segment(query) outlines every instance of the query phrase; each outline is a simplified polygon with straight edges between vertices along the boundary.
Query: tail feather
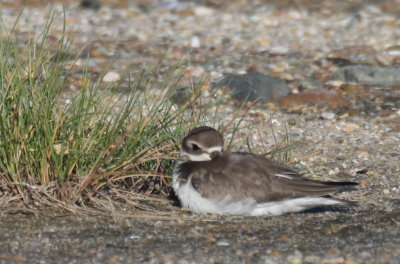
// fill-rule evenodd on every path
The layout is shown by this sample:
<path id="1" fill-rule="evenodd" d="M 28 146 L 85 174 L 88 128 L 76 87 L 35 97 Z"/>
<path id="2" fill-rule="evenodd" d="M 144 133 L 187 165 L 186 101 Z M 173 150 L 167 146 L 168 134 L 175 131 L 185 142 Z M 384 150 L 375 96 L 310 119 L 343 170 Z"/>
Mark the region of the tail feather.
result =
<path id="1" fill-rule="evenodd" d="M 358 185 L 358 183 L 350 182 L 328 182 L 309 180 L 294 181 L 288 180 L 285 185 L 285 189 L 286 189 L 297 196 L 320 196 L 327 195 L 341 191 L 350 187 Z"/>
<path id="2" fill-rule="evenodd" d="M 316 197 L 300 197 L 288 199 L 282 201 L 270 202 L 258 204 L 255 209 L 248 214 L 256 216 L 259 215 L 280 215 L 286 213 L 295 212 L 299 212 L 313 208 L 323 206 L 340 205 L 344 205 L 344 204 L 348 205 L 357 204 L 354 202 L 338 199 L 333 198 L 329 196 L 320 196 Z"/>

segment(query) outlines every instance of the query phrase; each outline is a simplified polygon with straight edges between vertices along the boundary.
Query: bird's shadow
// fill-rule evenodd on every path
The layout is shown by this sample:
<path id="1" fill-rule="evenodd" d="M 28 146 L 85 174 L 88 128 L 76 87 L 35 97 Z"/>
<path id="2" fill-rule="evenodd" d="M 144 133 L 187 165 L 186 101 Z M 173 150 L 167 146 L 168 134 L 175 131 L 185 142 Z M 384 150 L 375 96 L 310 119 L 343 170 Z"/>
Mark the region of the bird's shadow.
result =
<path id="1" fill-rule="evenodd" d="M 312 214 L 329 213 L 327 212 L 336 213 L 348 213 L 353 211 L 354 210 L 350 207 L 342 206 L 321 206 L 312 208 L 299 212 L 300 213 Z"/>
<path id="2" fill-rule="evenodd" d="M 181 203 L 178 197 L 175 193 L 175 192 L 172 191 L 168 196 L 168 198 L 171 202 L 172 200 L 172 206 L 181 207 Z"/>

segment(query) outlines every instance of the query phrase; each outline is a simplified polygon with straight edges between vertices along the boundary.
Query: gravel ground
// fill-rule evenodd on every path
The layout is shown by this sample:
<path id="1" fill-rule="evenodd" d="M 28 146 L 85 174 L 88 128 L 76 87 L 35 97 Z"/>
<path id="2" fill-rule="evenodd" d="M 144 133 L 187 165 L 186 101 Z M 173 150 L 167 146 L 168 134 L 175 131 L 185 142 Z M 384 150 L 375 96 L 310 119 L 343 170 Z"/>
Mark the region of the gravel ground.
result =
<path id="1" fill-rule="evenodd" d="M 290 137 L 297 147 L 293 150 L 291 160 L 298 169 L 312 178 L 361 182 L 360 187 L 355 192 L 341 193 L 337 197 L 358 201 L 360 205 L 349 208 L 335 208 L 274 217 L 233 217 L 193 216 L 171 204 L 159 210 L 168 212 L 168 216 L 152 216 L 128 220 L 96 219 L 77 216 L 52 217 L 21 215 L 1 215 L 0 263 L 348 263 L 400 263 L 400 162 L 400 85 L 387 86 L 378 84 L 373 86 L 355 85 L 355 89 L 343 93 L 353 105 L 348 109 L 334 109 L 311 106 L 299 106 L 295 109 L 283 110 L 278 106 L 260 105 L 252 109 L 243 122 L 243 128 L 237 136 L 237 145 L 249 143 L 266 152 L 274 145 L 273 131 L 280 140 L 287 132 L 288 123 Z M 314 87 L 316 82 L 329 89 L 344 88 L 332 79 L 333 73 L 344 64 L 395 67 L 400 64 L 400 9 L 398 1 L 267 1 L 228 1 L 106 1 L 99 10 L 81 9 L 78 2 L 67 1 L 66 17 L 75 35 L 72 55 L 82 52 L 81 59 L 76 60 L 76 84 L 68 88 L 72 92 L 79 89 L 80 67 L 84 68 L 86 55 L 90 54 L 89 71 L 95 75 L 107 69 L 108 75 L 104 82 L 120 79 L 123 87 L 126 71 L 134 76 L 147 66 L 157 64 L 160 57 L 164 56 L 157 78 L 161 80 L 182 59 L 185 75 L 181 83 L 182 87 L 204 80 L 212 83 L 228 73 L 238 74 L 253 70 L 284 79 L 295 94 Z M 16 28 L 23 38 L 43 26 L 48 9 L 39 1 L 29 1 Z M 4 1 L 2 13 L 5 26 L 11 26 L 21 7 L 21 1 Z M 221 116 L 229 121 L 238 104 L 227 97 L 224 107 L 220 109 Z M 62 17 L 57 17 L 51 34 L 57 39 L 60 35 Z M 63 8 L 56 0 L 53 10 L 59 11 Z M 205 100 L 210 92 L 206 89 L 204 93 Z"/>
<path id="2" fill-rule="evenodd" d="M 52 218 L 24 216 L 18 215 L 1 217 L 0 238 L 0 263 L 394 263 L 398 263 L 400 258 L 399 247 L 400 240 L 399 223 L 399 200 L 384 199 L 385 205 L 391 207 L 391 212 L 382 207 L 363 205 L 358 208 L 340 209 L 329 211 L 316 211 L 299 214 L 290 214 L 274 217 L 239 217 L 191 216 L 176 209 L 171 219 L 132 219 L 121 222 L 114 222 L 109 219 L 91 219 L 67 217 Z"/>

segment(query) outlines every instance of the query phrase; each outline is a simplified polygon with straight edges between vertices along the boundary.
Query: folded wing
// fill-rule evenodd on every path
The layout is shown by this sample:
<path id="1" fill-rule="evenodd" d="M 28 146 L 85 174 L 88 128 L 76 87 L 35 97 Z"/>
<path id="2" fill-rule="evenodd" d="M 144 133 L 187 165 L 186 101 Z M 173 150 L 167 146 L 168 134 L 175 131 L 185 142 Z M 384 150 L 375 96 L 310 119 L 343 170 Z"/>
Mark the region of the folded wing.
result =
<path id="1" fill-rule="evenodd" d="M 326 182 L 306 179 L 296 172 L 284 166 L 267 159 L 246 153 L 225 153 L 224 155 L 216 159 L 213 164 L 203 165 L 199 162 L 192 174 L 192 183 L 194 187 L 204 198 L 213 199 L 222 199 L 229 196 L 234 201 L 242 200 L 251 197 L 260 203 L 307 196 L 322 196 L 331 194 L 337 192 L 346 187 L 357 185 L 357 183 L 349 182 Z"/>

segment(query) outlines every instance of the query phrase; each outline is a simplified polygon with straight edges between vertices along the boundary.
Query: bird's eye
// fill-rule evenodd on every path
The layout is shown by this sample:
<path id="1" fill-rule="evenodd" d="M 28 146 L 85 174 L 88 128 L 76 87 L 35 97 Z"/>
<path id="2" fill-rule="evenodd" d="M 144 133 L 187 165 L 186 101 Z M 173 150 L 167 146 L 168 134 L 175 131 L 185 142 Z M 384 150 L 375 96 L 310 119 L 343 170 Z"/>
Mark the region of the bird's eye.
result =
<path id="1" fill-rule="evenodd" d="M 196 151 L 200 149 L 200 147 L 196 144 L 192 144 L 192 149 Z"/>

